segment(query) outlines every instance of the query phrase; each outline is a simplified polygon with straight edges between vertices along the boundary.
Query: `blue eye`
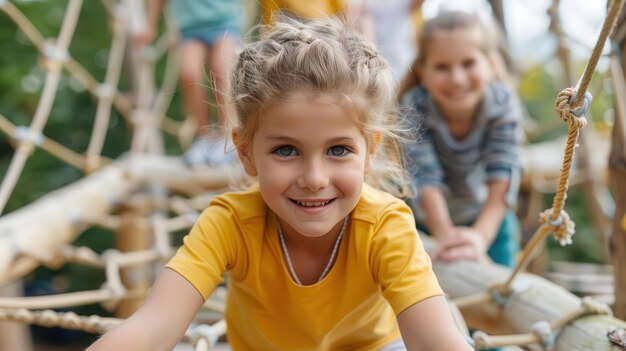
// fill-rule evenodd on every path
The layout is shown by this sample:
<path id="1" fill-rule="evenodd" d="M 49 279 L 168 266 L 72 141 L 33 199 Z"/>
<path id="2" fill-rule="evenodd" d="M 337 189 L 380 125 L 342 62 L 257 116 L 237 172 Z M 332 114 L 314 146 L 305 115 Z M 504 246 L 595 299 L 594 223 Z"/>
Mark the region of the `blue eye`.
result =
<path id="1" fill-rule="evenodd" d="M 280 146 L 272 151 L 272 152 L 280 157 L 291 157 L 299 155 L 297 151 L 294 147 L 290 146 Z"/>
<path id="2" fill-rule="evenodd" d="M 343 146 L 333 146 L 327 151 L 327 155 L 331 156 L 338 157 L 346 156 L 350 151 L 347 147 Z"/>
<path id="3" fill-rule="evenodd" d="M 475 65 L 476 61 L 473 59 L 467 59 L 469 60 L 464 60 L 462 63 L 463 67 L 467 69 L 467 68 L 471 68 Z"/>

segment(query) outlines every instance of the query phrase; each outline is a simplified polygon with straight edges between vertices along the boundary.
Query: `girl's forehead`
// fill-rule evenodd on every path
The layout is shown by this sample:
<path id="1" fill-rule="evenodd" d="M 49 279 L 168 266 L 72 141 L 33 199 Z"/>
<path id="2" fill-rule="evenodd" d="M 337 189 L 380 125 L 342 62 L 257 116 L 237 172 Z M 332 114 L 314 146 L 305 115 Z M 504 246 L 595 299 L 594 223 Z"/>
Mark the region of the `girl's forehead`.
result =
<path id="1" fill-rule="evenodd" d="M 272 102 L 267 104 L 260 115 L 260 122 L 263 124 L 264 116 L 280 114 L 287 118 L 290 115 L 302 115 L 307 116 L 313 119 L 319 118 L 320 114 L 332 115 L 336 118 L 359 124 L 363 116 L 363 110 L 357 102 L 355 98 L 347 96 L 343 94 L 302 92 L 294 92 Z"/>
<path id="2" fill-rule="evenodd" d="M 360 113 L 353 107 L 344 103 L 336 96 L 305 94 L 293 94 L 287 98 L 276 101 L 265 107 L 259 115 L 259 126 L 258 131 L 286 132 L 298 129 L 306 129 L 313 133 L 334 133 L 333 128 L 339 129 L 336 131 L 347 130 L 356 130 L 359 134 L 363 134 Z"/>
<path id="3" fill-rule="evenodd" d="M 431 37 L 431 43 L 434 42 L 457 40 L 478 45 L 484 48 L 486 40 L 485 35 L 478 25 L 472 25 L 470 26 L 460 27 L 449 29 L 445 29 L 443 28 L 434 30 Z"/>
<path id="4" fill-rule="evenodd" d="M 440 29 L 436 32 L 432 34 L 431 38 L 425 44 L 421 60 L 422 64 L 433 59 L 437 60 L 446 59 L 454 59 L 461 58 L 461 55 L 466 55 L 472 53 L 484 54 L 487 52 L 485 39 L 479 30 L 471 30 L 468 28 L 457 28 L 453 29 Z"/>

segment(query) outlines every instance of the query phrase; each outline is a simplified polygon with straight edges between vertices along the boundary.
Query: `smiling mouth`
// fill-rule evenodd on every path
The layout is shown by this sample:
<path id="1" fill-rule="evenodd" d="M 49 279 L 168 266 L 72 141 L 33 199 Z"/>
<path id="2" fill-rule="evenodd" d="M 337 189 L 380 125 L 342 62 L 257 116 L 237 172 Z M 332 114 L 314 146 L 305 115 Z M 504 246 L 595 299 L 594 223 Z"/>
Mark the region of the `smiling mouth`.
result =
<path id="1" fill-rule="evenodd" d="M 320 201 L 304 201 L 292 199 L 290 199 L 291 201 L 299 206 L 306 207 L 322 207 L 327 205 L 334 201 L 335 199 L 326 200 Z"/>
<path id="2" fill-rule="evenodd" d="M 471 92 L 467 91 L 464 91 L 460 92 L 448 93 L 447 96 L 451 98 L 456 98 L 468 96 L 467 95 Z"/>

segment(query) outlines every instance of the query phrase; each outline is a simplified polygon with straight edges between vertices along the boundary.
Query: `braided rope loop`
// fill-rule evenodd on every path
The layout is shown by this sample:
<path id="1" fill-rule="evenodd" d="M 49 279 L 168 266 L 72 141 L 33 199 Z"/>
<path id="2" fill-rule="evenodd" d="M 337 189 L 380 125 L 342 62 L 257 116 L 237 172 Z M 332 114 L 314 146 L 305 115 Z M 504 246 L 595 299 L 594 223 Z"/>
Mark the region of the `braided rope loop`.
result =
<path id="1" fill-rule="evenodd" d="M 555 102 L 555 108 L 561 119 L 570 126 L 575 128 L 580 129 L 586 126 L 587 122 L 585 115 L 592 101 L 592 96 L 589 92 L 585 92 L 584 98 L 581 106 L 573 106 L 572 103 L 577 99 L 577 89 L 570 87 L 563 90 L 559 93 Z"/>
<path id="2" fill-rule="evenodd" d="M 575 232 L 575 222 L 571 220 L 567 212 L 561 211 L 556 220 L 553 219 L 553 209 L 548 209 L 540 213 L 539 220 L 541 224 L 550 226 L 554 235 L 554 238 L 563 246 L 572 244 L 572 237 Z"/>

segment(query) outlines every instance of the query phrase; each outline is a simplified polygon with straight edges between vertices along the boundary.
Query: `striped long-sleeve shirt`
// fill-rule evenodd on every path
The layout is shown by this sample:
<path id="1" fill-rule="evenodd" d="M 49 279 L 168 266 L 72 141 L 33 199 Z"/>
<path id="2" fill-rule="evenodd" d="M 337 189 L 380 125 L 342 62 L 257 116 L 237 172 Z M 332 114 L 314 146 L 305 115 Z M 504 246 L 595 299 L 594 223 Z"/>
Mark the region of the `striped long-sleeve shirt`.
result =
<path id="1" fill-rule="evenodd" d="M 509 186 L 506 200 L 509 207 L 516 203 L 520 177 L 519 152 L 522 134 L 521 125 L 522 110 L 519 99 L 505 84 L 495 82 L 488 85 L 472 131 L 465 137 L 457 139 L 450 134 L 448 126 L 440 114 L 434 102 L 424 89 L 417 87 L 407 93 L 404 100 L 404 105 L 413 116 L 408 119 L 419 132 L 415 143 L 405 144 L 406 159 L 413 173 L 413 180 L 418 190 L 418 197 L 414 200 L 417 220 L 424 222 L 424 214 L 420 208 L 419 189 L 427 185 L 432 185 L 440 187 L 446 199 L 452 221 L 458 225 L 466 225 L 471 223 L 477 218 L 488 195 L 488 180 L 509 179 Z"/>

